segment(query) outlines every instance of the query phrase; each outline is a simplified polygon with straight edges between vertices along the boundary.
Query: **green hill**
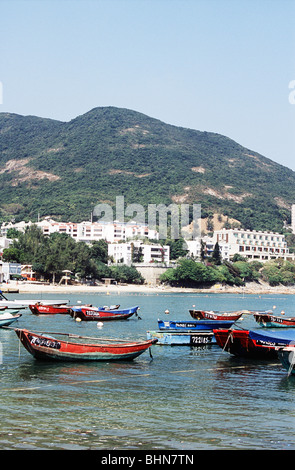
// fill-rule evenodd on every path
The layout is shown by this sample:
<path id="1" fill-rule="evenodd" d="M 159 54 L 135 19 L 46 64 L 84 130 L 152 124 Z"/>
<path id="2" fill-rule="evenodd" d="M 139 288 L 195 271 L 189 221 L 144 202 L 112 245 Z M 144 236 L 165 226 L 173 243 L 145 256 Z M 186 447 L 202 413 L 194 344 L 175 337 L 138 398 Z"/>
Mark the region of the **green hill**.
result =
<path id="1" fill-rule="evenodd" d="M 96 108 L 68 122 L 62 122 L 43 118 L 5 113 L 0 113 L 0 216 L 2 220 L 36 219 L 39 212 L 41 217 L 48 215 L 66 221 L 79 221 L 88 219 L 95 205 L 101 202 L 114 204 L 116 196 L 124 195 L 126 204 L 139 203 L 146 207 L 151 203 L 202 203 L 202 217 L 211 212 L 217 212 L 241 221 L 245 228 L 267 230 L 282 230 L 284 220 L 290 219 L 290 207 L 295 201 L 295 172 L 259 154 L 240 145 L 229 138 L 215 133 L 205 132 L 172 126 L 135 111 L 111 107 Z"/>

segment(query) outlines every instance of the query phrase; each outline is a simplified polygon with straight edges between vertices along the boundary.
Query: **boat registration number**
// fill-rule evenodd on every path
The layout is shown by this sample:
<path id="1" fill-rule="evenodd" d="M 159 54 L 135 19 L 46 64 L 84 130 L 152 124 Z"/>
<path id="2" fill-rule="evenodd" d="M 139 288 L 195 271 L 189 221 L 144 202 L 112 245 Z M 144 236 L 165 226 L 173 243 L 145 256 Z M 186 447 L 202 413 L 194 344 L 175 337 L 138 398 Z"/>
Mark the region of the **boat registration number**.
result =
<path id="1" fill-rule="evenodd" d="M 100 313 L 96 311 L 90 310 L 86 310 L 85 313 L 86 316 L 100 317 Z"/>
<path id="2" fill-rule="evenodd" d="M 32 345 L 33 344 L 39 346 L 41 346 L 54 349 L 60 349 L 61 345 L 61 343 L 55 339 L 45 338 L 37 337 L 39 336 L 28 335 L 29 339 Z"/>
<path id="3" fill-rule="evenodd" d="M 190 339 L 190 343 L 193 345 L 194 344 L 207 344 L 211 343 L 211 336 L 195 335 L 191 335 Z"/>

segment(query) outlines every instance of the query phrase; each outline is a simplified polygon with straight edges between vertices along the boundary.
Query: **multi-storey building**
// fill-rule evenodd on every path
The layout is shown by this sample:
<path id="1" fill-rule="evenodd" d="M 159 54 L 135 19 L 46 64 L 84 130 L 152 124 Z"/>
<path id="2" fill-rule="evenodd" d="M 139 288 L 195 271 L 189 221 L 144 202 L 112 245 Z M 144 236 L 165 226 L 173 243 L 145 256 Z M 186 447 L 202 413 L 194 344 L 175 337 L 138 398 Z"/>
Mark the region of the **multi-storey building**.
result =
<path id="1" fill-rule="evenodd" d="M 42 229 L 43 234 L 60 233 L 66 233 L 78 241 L 89 243 L 103 239 L 113 246 L 109 246 L 109 254 L 117 262 L 122 259 L 129 263 L 131 259 L 128 253 L 131 252 L 131 244 L 127 241 L 143 238 L 158 240 L 159 236 L 158 231 L 149 229 L 147 225 L 134 222 L 123 223 L 116 221 L 112 223 L 106 222 L 93 222 L 87 221 L 79 223 L 67 223 L 57 222 L 47 217 L 42 221 L 35 224 Z M 261 231 L 254 231 L 239 229 L 223 229 L 215 231 L 212 238 L 206 237 L 202 239 L 205 244 L 206 255 L 209 257 L 218 241 L 222 258 L 229 261 L 237 253 L 251 260 L 265 261 L 277 258 L 295 261 L 295 255 L 290 253 L 283 234 Z M 169 262 L 169 247 L 165 247 L 164 256 L 159 245 L 141 244 L 144 251 L 145 263 L 153 260 Z M 7 223 L 1 224 L 1 237 L 6 237 L 9 228 L 14 228 L 23 232 L 27 226 L 31 226 L 32 222 L 21 222 L 17 224 Z M 200 259 L 201 251 L 201 239 L 186 241 L 189 254 Z M 295 205 L 292 205 L 292 228 L 295 223 Z M 122 242 L 127 243 L 125 247 Z"/>
<path id="2" fill-rule="evenodd" d="M 44 235 L 49 235 L 56 232 L 61 233 L 66 233 L 76 240 L 88 243 L 102 239 L 108 242 L 113 243 L 117 241 L 125 241 L 129 239 L 138 237 L 152 239 L 158 239 L 158 232 L 155 230 L 151 230 L 146 224 L 142 224 L 132 221 L 125 223 L 114 221 L 113 223 L 105 222 L 94 222 L 86 221 L 79 223 L 67 222 L 69 223 L 57 222 L 47 217 L 43 221 L 34 224 L 41 228 Z M 2 236 L 6 236 L 9 228 L 14 228 L 20 231 L 24 231 L 26 227 L 32 226 L 32 222 L 21 222 L 14 224 L 10 223 L 2 224 L 1 231 Z"/>
<path id="3" fill-rule="evenodd" d="M 185 240 L 185 244 L 184 249 L 187 249 L 188 253 L 188 256 L 196 259 L 200 259 L 202 256 L 202 250 L 204 250 L 204 255 L 207 257 L 211 256 L 213 252 L 214 248 L 214 244 L 213 239 L 212 237 L 204 236 L 205 237 L 195 239 L 193 240 Z"/>
<path id="4" fill-rule="evenodd" d="M 271 259 L 282 258 L 285 260 L 294 260 L 295 258 L 294 254 L 289 253 L 284 235 L 277 233 L 258 231 L 254 231 L 238 229 L 223 229 L 214 232 L 213 239 L 214 243 L 218 242 L 223 260 L 224 259 L 230 260 L 237 253 L 251 260 L 266 261 Z"/>
<path id="5" fill-rule="evenodd" d="M 121 263 L 129 265 L 133 263 L 140 262 L 144 264 L 148 264 L 154 262 L 169 264 L 170 258 L 170 246 L 162 246 L 158 244 L 145 244 L 139 241 L 133 241 L 135 242 L 117 243 L 112 243 L 108 244 L 108 255 L 112 258 L 115 263 Z"/>

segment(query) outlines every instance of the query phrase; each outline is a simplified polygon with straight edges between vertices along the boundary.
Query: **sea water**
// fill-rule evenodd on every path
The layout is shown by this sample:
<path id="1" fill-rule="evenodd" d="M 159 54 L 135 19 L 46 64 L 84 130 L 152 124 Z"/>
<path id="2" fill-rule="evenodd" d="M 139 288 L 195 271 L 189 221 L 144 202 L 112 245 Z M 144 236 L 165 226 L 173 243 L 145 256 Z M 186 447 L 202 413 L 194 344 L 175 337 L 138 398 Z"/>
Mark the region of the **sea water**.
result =
<path id="1" fill-rule="evenodd" d="M 122 449 L 127 450 L 173 450 L 186 452 L 192 450 L 237 450 L 259 449 L 270 450 L 295 449 L 295 377 L 289 377 L 279 361 L 252 360 L 233 357 L 216 345 L 198 347 L 154 345 L 151 349 L 152 358 L 148 351 L 131 362 L 64 363 L 42 362 L 35 359 L 24 349 L 13 330 L 0 329 L 0 339 L 2 354 L 0 392 L 0 449 L 28 450 L 51 449 L 84 450 Z M 139 305 L 138 317 L 132 316 L 129 320 L 106 322 L 102 326 L 95 322 L 76 322 L 70 315 L 35 316 L 27 309 L 22 311 L 22 317 L 11 326 L 45 332 L 63 332 L 89 336 L 102 336 L 111 338 L 146 339 L 147 330 L 157 330 L 157 319 L 190 320 L 189 308 L 197 308 L 211 310 L 273 310 L 277 313 L 284 310 L 286 316 L 294 316 L 294 295 L 257 295 L 178 293 L 123 294 L 64 294 L 60 298 L 69 298 L 70 304 L 89 303 L 99 306 L 119 303 L 122 308 Z M 259 328 L 252 315 L 246 315 L 237 323 L 244 328 Z M 18 294 L 15 299 L 40 298 L 40 295 Z M 59 295 L 46 294 L 46 298 L 58 298 Z"/>

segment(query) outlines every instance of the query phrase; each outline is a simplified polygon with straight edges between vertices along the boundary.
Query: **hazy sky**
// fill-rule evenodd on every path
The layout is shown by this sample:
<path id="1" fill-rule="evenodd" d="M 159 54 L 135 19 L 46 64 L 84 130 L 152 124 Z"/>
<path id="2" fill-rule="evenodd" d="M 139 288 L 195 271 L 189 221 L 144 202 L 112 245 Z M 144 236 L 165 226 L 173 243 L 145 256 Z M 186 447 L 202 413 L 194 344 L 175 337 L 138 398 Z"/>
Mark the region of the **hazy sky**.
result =
<path id="1" fill-rule="evenodd" d="M 98 106 L 115 106 L 135 110 L 173 125 L 214 132 L 226 135 L 244 146 L 295 170 L 295 85 L 295 0 L 12 0 L 0 0 L 0 103 L 0 112 L 10 112 L 25 115 L 33 115 L 67 121 Z"/>

